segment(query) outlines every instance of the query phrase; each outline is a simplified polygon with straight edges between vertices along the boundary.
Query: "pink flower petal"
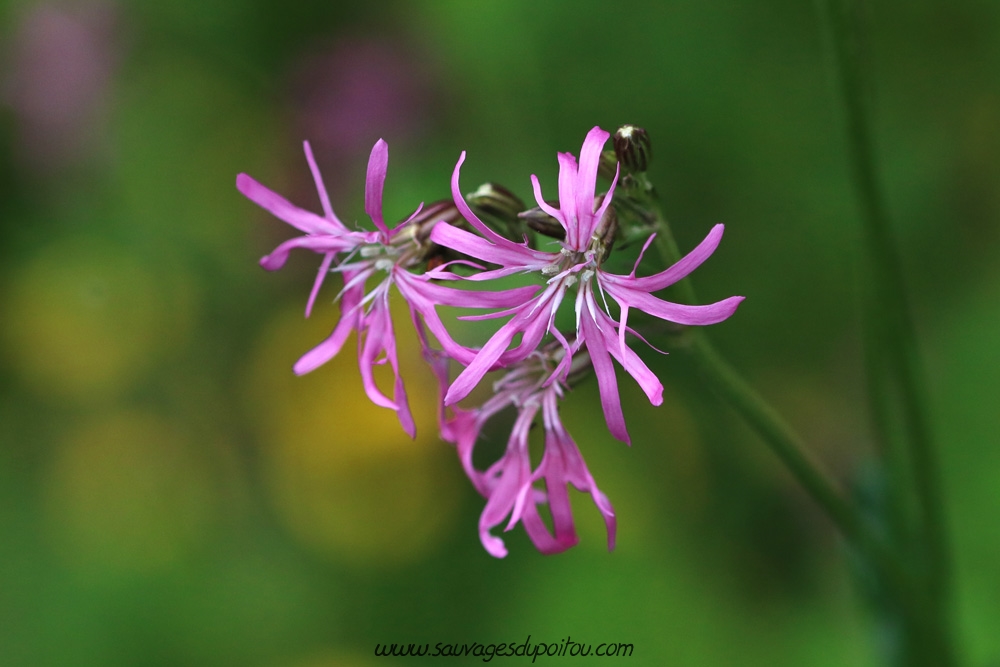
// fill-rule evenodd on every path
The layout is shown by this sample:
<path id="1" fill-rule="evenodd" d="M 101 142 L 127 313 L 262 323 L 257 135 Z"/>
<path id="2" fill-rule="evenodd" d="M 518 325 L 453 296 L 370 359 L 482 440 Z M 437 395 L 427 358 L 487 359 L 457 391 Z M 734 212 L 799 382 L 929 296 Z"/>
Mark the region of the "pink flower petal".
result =
<path id="1" fill-rule="evenodd" d="M 463 218 L 486 238 L 490 243 L 500 247 L 518 247 L 519 245 L 498 234 L 482 222 L 468 205 L 461 192 L 459 183 L 460 169 L 467 155 L 463 150 L 453 172 L 451 186 L 453 199 Z"/>
<path id="2" fill-rule="evenodd" d="M 557 157 L 559 166 L 558 181 L 558 190 L 561 214 L 566 224 L 566 245 L 577 250 L 581 249 L 580 230 L 580 221 L 582 212 L 577 205 L 576 190 L 578 183 L 578 172 L 576 159 L 571 153 L 558 153 Z M 592 204 L 585 210 L 589 215 Z"/>
<path id="3" fill-rule="evenodd" d="M 313 286 L 308 299 L 305 311 L 305 317 L 309 317 L 316 298 L 323 282 L 329 271 L 330 266 L 335 256 L 336 252 L 329 252 L 325 254 L 317 273 Z"/>
<path id="4" fill-rule="evenodd" d="M 388 241 L 389 232 L 383 217 L 382 204 L 384 183 L 386 178 L 388 158 L 388 148 L 385 140 L 379 139 L 373 147 L 370 156 L 368 165 L 365 192 L 365 210 L 383 236 L 383 241 Z"/>
<path id="5" fill-rule="evenodd" d="M 380 354 L 387 350 L 387 345 L 391 344 L 393 335 L 387 296 L 380 287 L 377 295 L 372 304 L 371 311 L 364 316 L 365 324 L 365 330 L 359 356 L 359 369 L 361 374 L 363 387 L 369 399 L 377 405 L 395 410 L 399 410 L 399 405 L 385 396 L 378 387 L 374 379 L 373 368 Z"/>
<path id="6" fill-rule="evenodd" d="M 264 186 L 246 174 L 241 173 L 237 176 L 236 183 L 237 188 L 243 195 L 281 220 L 308 234 L 336 234 L 347 230 L 324 218 L 291 204 L 288 200 Z"/>
<path id="7" fill-rule="evenodd" d="M 343 315 L 328 338 L 302 356 L 293 367 L 295 374 L 302 375 L 312 371 L 326 363 L 339 353 L 350 334 L 356 327 L 355 317 Z"/>
<path id="8" fill-rule="evenodd" d="M 594 234 L 598 225 L 612 202 L 615 189 L 617 185 L 620 172 L 620 167 L 616 164 L 616 173 L 609 188 L 602 201 L 601 205 L 595 213 L 593 217 L 593 225 L 590 230 L 588 238 Z"/>
<path id="9" fill-rule="evenodd" d="M 484 375 L 492 369 L 493 365 L 507 349 L 515 336 L 520 332 L 524 322 L 516 316 L 503 325 L 487 342 L 480 350 L 473 361 L 455 378 L 445 397 L 445 405 L 453 405 L 466 397 L 482 379 Z"/>
<path id="10" fill-rule="evenodd" d="M 596 314 L 600 322 L 599 331 L 607 350 L 638 383 L 652 404 L 657 406 L 662 404 L 663 387 L 656 375 L 652 372 L 632 349 L 625 345 L 619 331 L 619 336 L 615 332 L 615 322 L 601 310 L 597 310 Z"/>
<path id="11" fill-rule="evenodd" d="M 561 210 L 551 206 L 545 200 L 542 194 L 540 185 L 536 176 L 532 173 L 531 178 L 534 196 L 539 207 L 547 214 L 555 218 L 561 225 L 569 235 L 569 223 Z"/>
<path id="12" fill-rule="evenodd" d="M 530 270 L 534 267 L 540 268 L 551 262 L 551 254 L 533 250 L 524 245 L 513 243 L 505 239 L 503 244 L 493 243 L 481 237 L 443 222 L 439 222 L 432 230 L 430 238 L 433 242 L 479 260 L 503 266 L 517 266 L 519 270 Z"/>
<path id="13" fill-rule="evenodd" d="M 637 278 L 607 274 L 602 275 L 602 284 L 606 283 L 617 284 L 646 292 L 654 292 L 673 284 L 687 276 L 705 261 L 715 251 L 721 240 L 724 230 L 724 225 L 716 224 L 703 241 L 684 257 L 666 270 L 650 276 Z"/>
<path id="14" fill-rule="evenodd" d="M 664 320 L 686 325 L 699 326 L 714 324 L 723 321 L 732 315 L 745 297 L 734 296 L 712 304 L 692 306 L 665 301 L 643 291 L 615 285 L 605 284 L 604 288 L 618 303 L 626 303 L 632 307 Z"/>
<path id="15" fill-rule="evenodd" d="M 580 223 L 580 244 L 587 243 L 596 226 L 597 222 L 593 216 L 593 206 L 600 156 L 604 145 L 611 134 L 596 126 L 589 131 L 581 149 L 580 162 L 575 190 L 575 204 Z M 562 193 L 560 193 L 560 202 L 564 207 L 566 203 L 562 198 Z"/>
<path id="16" fill-rule="evenodd" d="M 630 445 L 630 439 L 622 411 L 615 372 L 607 346 L 602 334 L 596 323 L 589 313 L 584 313 L 581 317 L 582 334 L 592 361 L 598 385 L 603 410 L 609 430 L 615 438 Z"/>
<path id="17" fill-rule="evenodd" d="M 321 205 L 327 218 L 335 221 L 343 226 L 334 214 L 323 180 L 313 155 L 309 141 L 303 141 L 305 155 L 312 174 L 317 191 L 321 201 Z"/>
<path id="18" fill-rule="evenodd" d="M 311 250 L 322 254 L 339 252 L 344 248 L 344 243 L 340 237 L 328 235 L 319 235 L 315 236 L 301 236 L 290 239 L 280 244 L 269 254 L 260 259 L 260 265 L 267 270 L 273 271 L 282 268 L 287 260 L 291 250 L 299 248 Z"/>

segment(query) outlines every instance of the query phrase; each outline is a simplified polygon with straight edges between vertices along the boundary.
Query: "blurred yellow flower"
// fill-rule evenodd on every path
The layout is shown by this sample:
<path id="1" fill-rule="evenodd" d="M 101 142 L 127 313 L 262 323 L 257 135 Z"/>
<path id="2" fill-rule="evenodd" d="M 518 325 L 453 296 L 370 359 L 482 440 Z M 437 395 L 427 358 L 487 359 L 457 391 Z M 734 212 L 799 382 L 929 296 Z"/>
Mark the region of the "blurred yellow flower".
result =
<path id="1" fill-rule="evenodd" d="M 149 369 L 165 348 L 186 337 L 192 322 L 188 295 L 174 289 L 178 282 L 175 276 L 160 276 L 110 242 L 92 238 L 66 237 L 45 248 L 14 274 L 8 292 L 0 298 L 0 318 L 4 322 L 2 343 L 9 360 L 23 380 L 41 394 L 57 400 L 70 399 L 87 401 L 120 393 Z"/>
<path id="2" fill-rule="evenodd" d="M 205 535 L 219 508 L 201 450 L 176 425 L 150 413 L 124 411 L 93 419 L 67 435 L 53 453 L 43 488 L 48 532 L 59 555 L 71 566 L 125 573 L 154 571 L 171 565 Z"/>
<path id="3" fill-rule="evenodd" d="M 368 567 L 377 567 L 414 560 L 428 553 L 451 522 L 461 472 L 451 448 L 438 439 L 435 418 L 437 387 L 432 374 L 424 367 L 413 331 L 398 331 L 399 356 L 408 380 L 411 404 L 418 427 L 417 440 L 411 440 L 401 428 L 393 413 L 370 403 L 361 387 L 354 358 L 343 354 L 305 376 L 294 376 L 291 366 L 303 351 L 327 335 L 336 317 L 335 309 L 325 308 L 306 321 L 297 307 L 277 317 L 266 329 L 257 348 L 247 384 L 247 411 L 259 434 L 268 489 L 279 515 L 298 539 L 317 550 L 341 560 Z M 379 378 L 391 382 L 391 371 Z M 397 320 L 406 322 L 405 312 Z"/>

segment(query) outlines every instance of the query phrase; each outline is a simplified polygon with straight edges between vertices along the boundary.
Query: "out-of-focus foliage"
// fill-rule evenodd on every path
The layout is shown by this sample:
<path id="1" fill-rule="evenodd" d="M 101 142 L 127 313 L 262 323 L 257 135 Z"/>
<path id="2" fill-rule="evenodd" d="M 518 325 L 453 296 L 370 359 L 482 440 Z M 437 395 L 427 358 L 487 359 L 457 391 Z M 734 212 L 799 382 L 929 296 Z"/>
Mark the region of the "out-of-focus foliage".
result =
<path id="1" fill-rule="evenodd" d="M 302 252 L 280 274 L 268 275 L 255 262 L 291 231 L 237 195 L 233 178 L 244 170 L 307 208 L 320 209 L 299 144 L 312 140 L 338 215 L 360 220 L 366 152 L 382 136 L 392 151 L 385 203 L 391 218 L 448 195 L 448 178 L 461 149 L 469 152 L 462 183 L 497 180 L 530 201 L 530 172 L 553 184 L 558 150 L 576 151 L 589 127 L 640 123 L 654 138 L 652 174 L 684 250 L 718 221 L 728 225 L 722 246 L 696 277 L 703 300 L 744 293 L 748 301 L 711 336 L 806 436 L 818 455 L 848 484 L 871 456 L 856 306 L 859 231 L 820 28 L 811 2 L 630 3 L 627 11 L 596 1 L 335 3 L 253 0 L 237 3 L 20 0 L 0 4 L 0 656 L 3 665 L 367 665 L 388 662 L 372 655 L 376 643 L 574 641 L 633 643 L 635 664 L 828 666 L 875 664 L 875 643 L 830 525 L 728 410 L 703 390 L 682 355 L 646 356 L 666 385 L 665 406 L 652 409 L 636 388 L 622 381 L 634 443 L 629 449 L 607 436 L 591 385 L 573 393 L 564 418 L 619 516 L 619 549 L 607 555 L 599 515 L 587 502 L 576 503 L 583 543 L 565 555 L 542 558 L 517 530 L 506 561 L 492 560 L 479 546 L 475 524 L 482 505 L 450 449 L 434 435 L 433 384 L 408 338 L 405 366 L 420 433 L 411 443 L 391 415 L 365 401 L 351 354 L 302 379 L 291 374 L 294 359 L 325 336 L 335 316 L 333 280 L 309 322 L 300 317 L 318 258 Z M 880 3 L 867 8 L 880 163 L 926 353 L 954 549 L 958 635 L 972 665 L 999 657 L 1000 450 L 992 408 L 1000 391 L 1000 162 L 1000 4 L 965 0 L 949 3 Z"/>

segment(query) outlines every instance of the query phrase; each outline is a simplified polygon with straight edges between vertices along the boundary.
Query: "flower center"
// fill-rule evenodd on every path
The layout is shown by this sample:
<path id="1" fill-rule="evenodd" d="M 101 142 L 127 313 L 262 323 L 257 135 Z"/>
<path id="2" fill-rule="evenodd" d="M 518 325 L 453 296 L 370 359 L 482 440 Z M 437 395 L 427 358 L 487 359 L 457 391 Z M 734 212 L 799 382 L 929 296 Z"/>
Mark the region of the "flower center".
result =
<path id="1" fill-rule="evenodd" d="M 560 254 L 559 258 L 541 269 L 541 273 L 546 276 L 553 276 L 571 269 L 587 261 L 584 253 L 564 247 L 560 249 Z"/>
<path id="2" fill-rule="evenodd" d="M 400 262 L 400 258 L 404 254 L 405 246 L 399 247 L 392 245 L 384 245 L 380 243 L 376 243 L 363 246 L 359 249 L 360 257 L 371 261 L 375 269 L 383 271 L 390 272 L 394 266 Z"/>

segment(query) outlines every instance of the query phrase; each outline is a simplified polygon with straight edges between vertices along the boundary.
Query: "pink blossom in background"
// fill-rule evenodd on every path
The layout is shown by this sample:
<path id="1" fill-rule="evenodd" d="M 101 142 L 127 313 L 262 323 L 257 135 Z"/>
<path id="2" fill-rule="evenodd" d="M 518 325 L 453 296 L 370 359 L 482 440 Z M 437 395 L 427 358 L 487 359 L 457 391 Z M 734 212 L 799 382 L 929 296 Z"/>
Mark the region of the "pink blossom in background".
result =
<path id="1" fill-rule="evenodd" d="M 367 151 L 375 137 L 390 135 L 404 141 L 422 132 L 430 117 L 432 68 L 420 52 L 400 41 L 373 37 L 346 37 L 339 40 L 332 46 L 303 57 L 295 66 L 291 76 L 291 96 L 298 133 L 309 138 L 321 157 L 329 181 L 338 186 L 345 175 L 338 170 L 340 165 L 349 164 Z"/>
<path id="2" fill-rule="evenodd" d="M 3 54 L 4 63 L 0 75 L 0 102 L 10 107 L 17 117 L 23 159 L 40 167 L 55 167 L 74 161 L 90 148 L 100 132 L 113 74 L 119 56 L 116 30 L 117 8 L 109 2 L 38 3 L 25 12 Z"/>

